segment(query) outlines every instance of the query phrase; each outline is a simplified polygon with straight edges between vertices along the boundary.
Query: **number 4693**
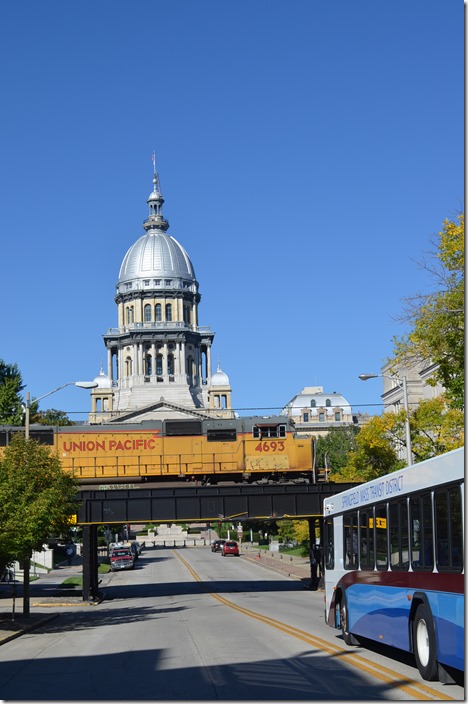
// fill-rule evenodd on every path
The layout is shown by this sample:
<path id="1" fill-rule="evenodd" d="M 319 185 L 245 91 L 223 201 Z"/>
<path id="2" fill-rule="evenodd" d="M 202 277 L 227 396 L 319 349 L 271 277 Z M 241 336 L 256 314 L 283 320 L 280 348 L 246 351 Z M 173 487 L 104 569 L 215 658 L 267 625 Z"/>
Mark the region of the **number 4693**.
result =
<path id="1" fill-rule="evenodd" d="M 261 442 L 255 447 L 255 451 L 260 452 L 265 452 L 263 453 L 279 451 L 280 452 L 284 451 L 284 441 L 280 440 L 281 441 L 267 441 Z"/>

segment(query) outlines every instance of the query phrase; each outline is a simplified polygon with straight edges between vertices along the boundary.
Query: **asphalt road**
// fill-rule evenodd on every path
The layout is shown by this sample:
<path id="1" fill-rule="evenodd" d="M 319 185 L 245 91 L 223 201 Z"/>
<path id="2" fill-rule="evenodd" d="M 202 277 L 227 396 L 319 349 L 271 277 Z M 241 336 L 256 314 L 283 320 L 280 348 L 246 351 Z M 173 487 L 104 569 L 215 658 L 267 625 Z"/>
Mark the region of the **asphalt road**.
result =
<path id="1" fill-rule="evenodd" d="M 412 662 L 370 649 L 345 647 L 339 634 L 325 625 L 323 617 L 323 592 L 306 591 L 300 579 L 266 568 L 258 561 L 212 554 L 209 548 L 175 549 L 146 550 L 134 571 L 112 573 L 102 580 L 106 599 L 97 606 L 70 605 L 47 624 L 1 646 L 0 673 L 0 698 L 4 700 L 67 701 L 126 700 L 175 701 L 306 701 L 464 699 L 463 687 L 423 682 Z"/>

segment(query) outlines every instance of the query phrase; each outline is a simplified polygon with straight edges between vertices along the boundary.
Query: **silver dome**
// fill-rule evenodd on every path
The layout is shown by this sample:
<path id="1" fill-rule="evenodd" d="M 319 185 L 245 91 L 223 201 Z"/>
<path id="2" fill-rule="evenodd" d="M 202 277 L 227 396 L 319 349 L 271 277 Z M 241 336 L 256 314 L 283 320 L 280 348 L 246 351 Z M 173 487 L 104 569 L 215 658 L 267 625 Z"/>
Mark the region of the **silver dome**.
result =
<path id="1" fill-rule="evenodd" d="M 196 278 L 194 268 L 186 251 L 173 237 L 158 229 L 154 229 L 149 231 L 134 243 L 127 252 L 123 260 L 119 274 L 118 285 L 142 279 L 158 278 L 179 279 L 196 283 Z"/>
<path id="2" fill-rule="evenodd" d="M 211 386 L 230 386 L 230 381 L 228 375 L 221 370 L 220 363 L 218 363 L 217 371 L 212 375 L 211 380 Z"/>

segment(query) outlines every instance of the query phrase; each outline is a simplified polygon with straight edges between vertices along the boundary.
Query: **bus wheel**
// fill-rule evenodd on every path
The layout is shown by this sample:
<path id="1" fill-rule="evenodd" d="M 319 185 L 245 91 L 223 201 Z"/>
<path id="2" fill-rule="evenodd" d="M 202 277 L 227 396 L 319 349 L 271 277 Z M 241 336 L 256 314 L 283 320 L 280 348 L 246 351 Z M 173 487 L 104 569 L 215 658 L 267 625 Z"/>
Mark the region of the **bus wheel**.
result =
<path id="1" fill-rule="evenodd" d="M 413 637 L 414 653 L 418 669 L 422 678 L 428 681 L 434 681 L 438 679 L 438 664 L 436 658 L 436 644 L 435 631 L 432 616 L 429 607 L 424 604 L 420 604 L 416 610 L 415 617 L 413 623 Z"/>
<path id="2" fill-rule="evenodd" d="M 347 599 L 345 593 L 342 596 L 340 607 L 340 623 L 342 635 L 344 642 L 348 645 L 358 645 L 359 643 L 353 635 L 353 634 L 349 632 L 348 613 L 348 608 Z"/>

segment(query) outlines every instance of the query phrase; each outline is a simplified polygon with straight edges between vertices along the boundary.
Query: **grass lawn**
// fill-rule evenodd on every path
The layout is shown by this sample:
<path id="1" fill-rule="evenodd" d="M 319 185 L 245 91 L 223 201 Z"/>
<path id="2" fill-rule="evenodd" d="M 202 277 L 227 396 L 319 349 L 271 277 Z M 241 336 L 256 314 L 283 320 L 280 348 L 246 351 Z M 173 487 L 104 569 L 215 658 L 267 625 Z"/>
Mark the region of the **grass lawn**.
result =
<path id="1" fill-rule="evenodd" d="M 76 587 L 74 586 L 82 587 L 83 583 L 82 575 L 75 575 L 77 576 L 70 577 L 66 579 L 62 582 L 61 586 L 70 587 Z M 107 574 L 110 569 L 110 563 L 101 563 L 98 567 L 98 574 Z"/>

